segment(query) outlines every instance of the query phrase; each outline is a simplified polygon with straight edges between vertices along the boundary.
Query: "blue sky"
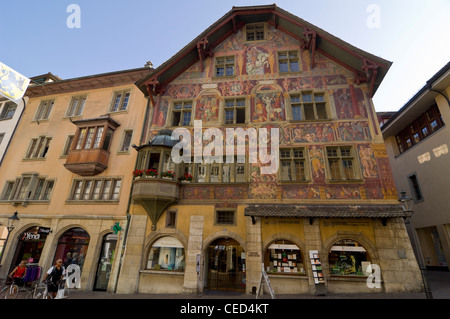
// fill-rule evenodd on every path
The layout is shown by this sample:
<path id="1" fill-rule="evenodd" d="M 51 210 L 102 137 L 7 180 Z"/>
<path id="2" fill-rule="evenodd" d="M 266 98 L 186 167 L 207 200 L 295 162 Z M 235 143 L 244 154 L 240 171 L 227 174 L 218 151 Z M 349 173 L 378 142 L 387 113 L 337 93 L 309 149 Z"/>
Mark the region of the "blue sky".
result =
<path id="1" fill-rule="evenodd" d="M 450 60 L 450 0 L 291 0 L 265 1 L 195 0 L 175 1 L 131 0 L 127 1 L 109 0 L 32 0 L 15 1 L 1 0 L 0 9 L 1 14 L 0 61 L 26 76 L 30 77 L 50 72 L 65 79 L 140 67 L 150 60 L 156 68 L 168 59 L 235 6 L 274 4 L 361 49 L 392 62 L 392 66 L 373 99 L 376 111 L 398 111 L 430 78 Z M 66 21 L 74 11 L 66 12 L 69 4 L 77 4 L 81 10 L 80 19 L 80 28 L 69 28 Z"/>

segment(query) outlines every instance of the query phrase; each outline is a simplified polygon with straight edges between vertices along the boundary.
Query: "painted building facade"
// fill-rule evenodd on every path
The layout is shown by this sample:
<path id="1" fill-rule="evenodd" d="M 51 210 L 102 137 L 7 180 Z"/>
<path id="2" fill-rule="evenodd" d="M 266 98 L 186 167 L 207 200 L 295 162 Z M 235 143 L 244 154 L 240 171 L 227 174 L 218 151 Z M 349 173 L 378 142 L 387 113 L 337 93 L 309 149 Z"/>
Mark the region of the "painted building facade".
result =
<path id="1" fill-rule="evenodd" d="M 29 263 L 41 266 L 44 272 L 52 266 L 56 259 L 61 258 L 65 266 L 75 264 L 81 267 L 81 288 L 88 290 L 108 290 L 116 284 L 113 280 L 119 260 L 123 232 L 113 232 L 113 226 L 125 227 L 127 220 L 126 216 L 132 179 L 130 168 L 135 165 L 137 153 L 132 148 L 133 143 L 138 145 L 148 101 L 133 83 L 150 71 L 147 67 L 64 80 L 33 82 L 26 91 L 28 101 L 0 170 L 0 233 L 8 224 L 8 218 L 16 211 L 20 219 L 9 237 L 3 256 L 0 277 L 5 278 L 11 269 L 19 264 L 21 259 L 27 259 Z"/>
<path id="2" fill-rule="evenodd" d="M 311 293 L 325 285 L 329 292 L 380 292 L 416 291 L 421 289 L 420 274 L 403 221 L 405 214 L 400 208 L 388 156 L 371 99 L 391 63 L 354 47 L 274 5 L 253 7 L 235 7 L 170 59 L 136 84 L 150 101 L 151 108 L 138 149 L 135 177 L 132 183 L 130 213 L 124 257 L 117 288 L 117 293 L 198 293 L 206 289 L 230 289 L 254 293 L 260 285 L 262 268 L 268 275 L 275 294 Z M 228 144 L 219 137 L 227 137 L 227 129 L 254 130 L 260 139 L 265 128 L 270 133 L 279 131 L 279 169 L 272 173 L 263 175 L 264 168 L 270 165 L 270 149 L 266 155 L 247 138 L 244 142 L 231 139 L 231 145 L 245 145 L 245 161 L 238 160 L 237 147 L 227 153 L 234 161 L 207 162 L 205 154 L 217 155 L 221 146 L 224 154 Z M 174 163 L 171 154 L 178 141 L 171 136 L 179 127 L 190 133 L 192 150 L 189 161 Z M 372 289 L 366 284 L 369 264 L 381 267 L 382 288 Z M 210 134 L 218 141 L 217 148 L 212 147 Z M 260 145 L 274 137 L 270 135 L 259 141 Z M 194 146 L 200 146 L 200 153 L 195 153 Z"/>
<path id="3" fill-rule="evenodd" d="M 427 268 L 448 270 L 450 257 L 450 209 L 448 200 L 442 192 L 450 187 L 447 173 L 450 169 L 448 160 L 449 138 L 450 134 L 446 125 L 450 120 L 449 98 L 450 94 L 450 63 L 448 63 L 431 78 L 421 90 L 385 123 L 382 130 L 392 168 L 396 186 L 399 192 L 404 191 L 408 197 L 412 198 L 414 203 L 412 220 L 420 243 L 421 253 Z"/>

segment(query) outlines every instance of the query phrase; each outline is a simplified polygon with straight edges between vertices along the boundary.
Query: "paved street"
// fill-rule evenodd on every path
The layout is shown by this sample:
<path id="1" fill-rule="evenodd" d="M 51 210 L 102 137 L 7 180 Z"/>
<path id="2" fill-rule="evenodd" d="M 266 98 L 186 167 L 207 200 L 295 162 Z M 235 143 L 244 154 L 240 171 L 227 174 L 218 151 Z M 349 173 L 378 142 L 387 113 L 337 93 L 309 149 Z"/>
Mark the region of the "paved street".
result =
<path id="1" fill-rule="evenodd" d="M 115 294 L 104 292 L 90 292 L 70 291 L 67 298 L 70 299 L 186 299 L 190 300 L 203 299 L 255 299 L 255 295 L 249 295 L 237 292 L 206 290 L 201 295 L 147 294 Z M 425 293 L 397 293 L 393 294 L 379 293 L 371 293 L 369 294 L 329 294 L 325 296 L 303 295 L 276 295 L 276 299 L 426 299 Z M 440 271 L 427 271 L 427 277 L 434 299 L 450 299 L 450 272 Z M 259 297 L 259 299 L 271 299 L 270 295 L 267 294 Z"/>

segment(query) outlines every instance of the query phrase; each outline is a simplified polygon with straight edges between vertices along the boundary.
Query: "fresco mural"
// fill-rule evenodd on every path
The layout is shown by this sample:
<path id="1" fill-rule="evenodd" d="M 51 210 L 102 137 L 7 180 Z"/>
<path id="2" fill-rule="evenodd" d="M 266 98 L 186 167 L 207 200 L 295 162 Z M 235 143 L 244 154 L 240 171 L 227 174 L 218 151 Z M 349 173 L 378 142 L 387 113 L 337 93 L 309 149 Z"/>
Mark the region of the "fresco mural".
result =
<path id="1" fill-rule="evenodd" d="M 181 198 L 197 200 L 214 198 L 221 199 L 257 199 L 261 200 L 286 199 L 337 199 L 341 200 L 394 198 L 395 188 L 387 157 L 378 155 L 380 151 L 371 142 L 373 137 L 369 126 L 367 98 L 365 91 L 353 83 L 353 73 L 316 52 L 313 67 L 310 50 L 300 50 L 300 42 L 269 25 L 266 41 L 247 43 L 242 29 L 225 40 L 214 49 L 214 53 L 221 56 L 235 55 L 235 75 L 222 79 L 213 77 L 214 57 L 208 57 L 203 62 L 203 69 L 198 61 L 167 86 L 163 95 L 157 99 L 147 139 L 150 140 L 166 123 L 171 103 L 175 100 L 193 99 L 195 108 L 195 119 L 204 121 L 204 131 L 210 123 L 221 130 L 226 137 L 225 130 L 219 123 L 220 101 L 226 97 L 245 97 L 247 107 L 247 128 L 279 128 L 281 146 L 304 147 L 308 155 L 308 165 L 311 181 L 307 184 L 280 184 L 277 180 L 277 175 L 260 175 L 261 163 L 249 163 L 248 186 L 183 184 L 180 193 Z M 360 185 L 341 183 L 327 184 L 326 177 L 325 145 L 344 143 L 353 145 L 358 156 L 363 180 Z M 318 90 L 325 93 L 334 118 L 324 121 L 293 122 L 287 121 L 290 110 L 288 101 L 291 93 L 306 90 Z M 295 50 L 299 52 L 300 60 L 300 73 L 278 73 L 277 51 Z M 205 146 L 211 142 L 203 140 L 201 145 Z M 206 86 L 215 91 L 204 91 Z M 247 145 L 247 152 L 255 152 L 258 150 L 250 150 Z"/>
<path id="2" fill-rule="evenodd" d="M 285 108 L 284 99 L 281 93 L 257 93 L 251 102 L 252 106 L 252 121 L 255 122 L 278 121 L 285 121 Z"/>
<path id="3" fill-rule="evenodd" d="M 217 121 L 219 112 L 219 100 L 218 96 L 214 95 L 203 95 L 198 99 L 196 100 L 195 119 L 197 120 L 201 120 L 205 122 Z"/>

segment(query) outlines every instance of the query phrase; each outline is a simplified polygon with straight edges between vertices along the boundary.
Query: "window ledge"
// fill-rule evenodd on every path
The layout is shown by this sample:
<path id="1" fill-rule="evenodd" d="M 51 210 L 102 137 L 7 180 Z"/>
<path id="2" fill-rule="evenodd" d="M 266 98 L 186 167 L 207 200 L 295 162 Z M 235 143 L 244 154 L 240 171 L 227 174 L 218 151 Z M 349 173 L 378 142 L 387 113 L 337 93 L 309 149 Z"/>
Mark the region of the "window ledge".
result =
<path id="1" fill-rule="evenodd" d="M 166 270 L 162 269 L 160 270 L 146 269 L 144 270 L 140 270 L 140 273 L 147 274 L 152 274 L 165 275 L 169 275 L 184 276 L 185 272 L 183 271 Z"/>
<path id="2" fill-rule="evenodd" d="M 314 182 L 311 180 L 305 180 L 295 181 L 297 180 L 293 181 L 281 180 L 278 182 L 282 185 L 286 185 L 299 184 L 310 184 Z"/>
<path id="3" fill-rule="evenodd" d="M 66 200 L 66 204 L 81 205 L 90 205 L 95 204 L 93 205 L 112 204 L 119 204 L 119 200 Z"/>
<path id="4" fill-rule="evenodd" d="M 308 277 L 306 274 L 302 274 L 284 273 L 286 274 L 280 273 L 267 273 L 270 278 L 281 278 L 298 279 L 308 279 Z"/>
<path id="5" fill-rule="evenodd" d="M 364 180 L 363 179 L 345 180 L 333 180 L 327 179 L 326 182 L 330 184 L 359 184 L 364 182 Z"/>

